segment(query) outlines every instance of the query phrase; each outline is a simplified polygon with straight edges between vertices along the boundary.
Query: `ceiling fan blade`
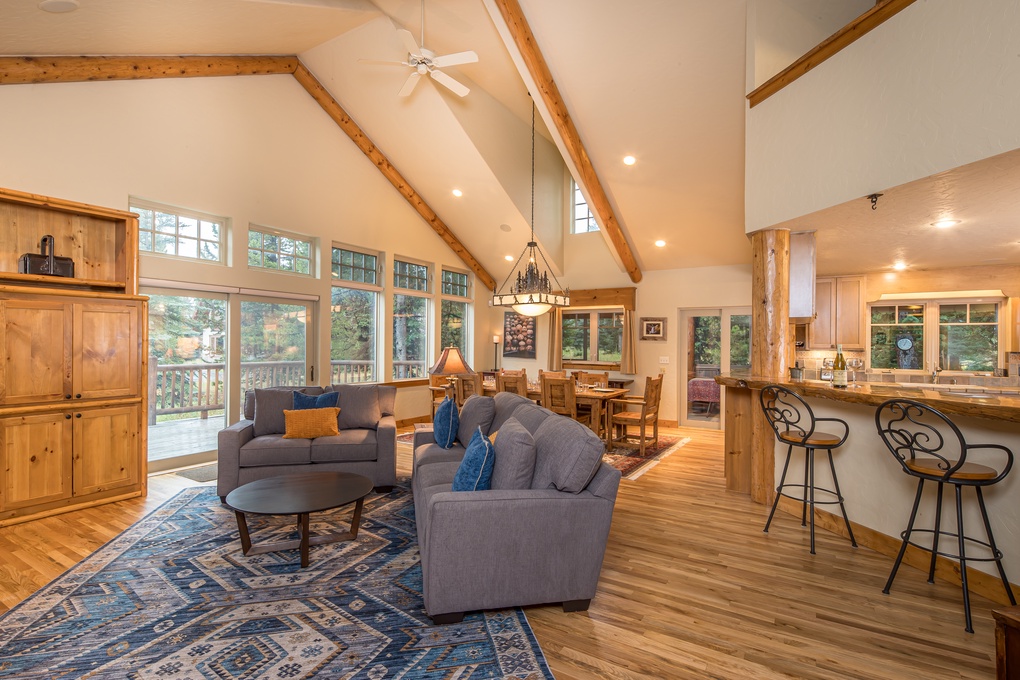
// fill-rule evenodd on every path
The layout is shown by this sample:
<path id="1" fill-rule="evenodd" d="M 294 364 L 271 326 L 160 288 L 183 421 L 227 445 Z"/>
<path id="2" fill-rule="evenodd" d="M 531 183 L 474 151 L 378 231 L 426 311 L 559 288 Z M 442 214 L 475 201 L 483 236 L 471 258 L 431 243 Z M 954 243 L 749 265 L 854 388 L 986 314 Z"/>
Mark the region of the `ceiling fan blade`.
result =
<path id="1" fill-rule="evenodd" d="M 470 89 L 444 73 L 437 70 L 433 70 L 429 72 L 433 79 L 459 96 L 464 98 L 470 91 Z"/>
<path id="2" fill-rule="evenodd" d="M 478 55 L 473 51 L 467 51 L 435 57 L 431 60 L 434 66 L 439 67 L 445 67 L 478 62 Z"/>
<path id="3" fill-rule="evenodd" d="M 411 94 L 418 82 L 420 77 L 418 73 L 416 71 L 412 72 L 404 83 L 397 96 L 406 97 Z"/>
<path id="4" fill-rule="evenodd" d="M 402 44 L 409 54 L 414 55 L 421 55 L 421 50 L 417 43 L 409 31 L 402 29 L 398 29 L 397 34 L 400 39 Z"/>

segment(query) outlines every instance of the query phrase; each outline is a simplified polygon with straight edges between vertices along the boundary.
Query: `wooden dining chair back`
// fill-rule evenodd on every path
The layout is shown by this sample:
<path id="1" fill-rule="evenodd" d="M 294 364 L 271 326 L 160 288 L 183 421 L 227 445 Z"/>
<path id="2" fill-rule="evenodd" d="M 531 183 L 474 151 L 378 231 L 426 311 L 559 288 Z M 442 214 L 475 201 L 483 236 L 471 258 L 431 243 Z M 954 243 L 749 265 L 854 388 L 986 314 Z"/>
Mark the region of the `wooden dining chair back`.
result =
<path id="1" fill-rule="evenodd" d="M 438 407 L 448 395 L 454 396 L 452 392 L 446 389 L 449 382 L 449 376 L 443 375 L 429 375 L 429 384 L 432 400 L 431 406 L 433 420 Z"/>
<path id="2" fill-rule="evenodd" d="M 456 374 L 455 389 L 456 401 L 458 408 L 462 407 L 464 403 L 470 396 L 483 394 L 483 387 L 480 373 Z"/>
<path id="3" fill-rule="evenodd" d="M 528 396 L 528 385 L 526 373 L 524 370 L 508 373 L 501 372 L 496 374 L 496 388 L 498 392 L 511 392 L 527 398 Z"/>
<path id="4" fill-rule="evenodd" d="M 544 377 L 551 378 L 562 379 L 567 377 L 565 370 L 561 371 L 544 371 L 543 369 L 539 369 L 538 373 L 540 382 Z"/>
<path id="5" fill-rule="evenodd" d="M 541 383 L 542 406 L 555 413 L 566 416 L 583 423 L 590 424 L 590 412 L 586 414 L 579 414 L 577 409 L 575 381 L 571 378 L 551 378 L 544 374 Z"/>
<path id="6" fill-rule="evenodd" d="M 645 392 L 642 398 L 629 397 L 609 400 L 609 423 L 611 443 L 628 448 L 637 448 L 643 457 L 645 453 L 648 439 L 647 430 L 650 426 L 654 434 L 651 440 L 654 446 L 658 446 L 658 413 L 661 396 L 662 376 L 646 378 Z M 637 442 L 630 440 L 628 429 L 632 426 L 638 427 Z"/>
<path id="7" fill-rule="evenodd" d="M 599 373 L 597 372 L 576 371 L 573 373 L 579 385 L 587 385 L 604 388 L 609 386 L 609 372 L 603 372 Z"/>
<path id="8" fill-rule="evenodd" d="M 499 374 L 511 376 L 520 376 L 526 378 L 527 372 L 526 367 L 521 369 L 500 369 Z"/>

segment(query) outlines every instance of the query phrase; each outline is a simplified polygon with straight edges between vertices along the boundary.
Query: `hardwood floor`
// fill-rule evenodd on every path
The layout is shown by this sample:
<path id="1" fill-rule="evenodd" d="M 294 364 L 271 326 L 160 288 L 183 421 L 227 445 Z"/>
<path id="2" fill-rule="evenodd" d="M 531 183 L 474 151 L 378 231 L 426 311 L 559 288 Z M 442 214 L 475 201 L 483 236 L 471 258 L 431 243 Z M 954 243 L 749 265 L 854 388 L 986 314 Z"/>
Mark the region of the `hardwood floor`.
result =
<path id="1" fill-rule="evenodd" d="M 527 608 L 528 618 L 558 680 L 598 678 L 685 678 L 926 679 L 994 677 L 994 627 L 990 600 L 972 594 L 975 634 L 965 633 L 960 588 L 946 583 L 927 584 L 923 572 L 903 566 L 890 596 L 881 594 L 892 560 L 866 548 L 853 549 L 845 538 L 820 530 L 816 556 L 808 554 L 808 534 L 796 518 L 779 513 L 768 536 L 761 532 L 769 509 L 724 489 L 722 433 L 690 429 L 669 431 L 691 437 L 692 441 L 637 480 L 622 483 L 597 597 L 587 612 L 565 614 L 558 606 Z M 13 606 L 184 487 L 196 484 L 174 474 L 150 479 L 150 496 L 0 529 L 0 610 Z M 410 455 L 403 451 L 397 458 L 401 474 L 409 474 Z"/>

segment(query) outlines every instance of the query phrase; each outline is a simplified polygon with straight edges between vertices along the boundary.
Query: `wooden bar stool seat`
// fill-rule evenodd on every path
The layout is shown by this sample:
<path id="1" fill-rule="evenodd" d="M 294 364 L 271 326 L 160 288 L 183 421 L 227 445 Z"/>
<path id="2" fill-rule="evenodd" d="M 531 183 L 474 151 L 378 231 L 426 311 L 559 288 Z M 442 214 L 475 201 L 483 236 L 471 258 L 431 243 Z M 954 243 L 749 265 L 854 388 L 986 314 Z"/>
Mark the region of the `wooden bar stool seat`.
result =
<path id="1" fill-rule="evenodd" d="M 926 404 L 908 399 L 891 399 L 879 405 L 875 417 L 878 433 L 905 473 L 918 479 L 916 494 L 906 530 L 901 533 L 902 544 L 883 592 L 888 595 L 908 545 L 930 553 L 928 583 L 934 583 L 937 556 L 958 560 L 965 614 L 965 631 L 974 633 L 970 608 L 967 563 L 976 561 L 987 562 L 994 561 L 1010 603 L 1016 605 L 1016 600 L 1002 563 L 1003 553 L 996 547 L 981 488 L 998 483 L 1007 476 L 1013 464 L 1013 454 L 1007 447 L 997 444 L 968 444 L 962 432 L 946 415 Z M 965 534 L 962 491 L 964 487 L 974 488 L 987 541 Z M 937 484 L 933 528 L 914 528 L 926 481 Z M 956 531 L 947 530 L 941 525 L 944 484 L 951 484 L 955 491 Z M 943 537 L 955 539 L 957 553 L 940 551 L 940 541 Z M 981 463 L 966 460 L 974 452 L 983 458 Z M 917 535 L 931 538 L 919 543 Z M 979 550 L 982 554 L 975 556 L 974 550 Z"/>
<path id="2" fill-rule="evenodd" d="M 761 407 L 779 442 L 787 445 L 787 455 L 773 505 L 763 531 L 768 532 L 781 496 L 802 502 L 802 526 L 807 525 L 807 518 L 810 513 L 810 553 L 815 555 L 815 505 L 838 504 L 852 545 L 857 546 L 839 487 L 832 451 L 844 443 L 849 433 L 849 428 L 845 421 L 834 418 L 817 418 L 810 407 L 799 395 L 784 387 L 777 385 L 765 385 L 760 394 Z M 816 485 L 814 459 L 816 451 L 826 451 L 834 489 L 830 489 Z M 787 476 L 794 446 L 805 449 L 803 483 L 787 482 Z M 843 434 L 838 435 L 816 430 L 816 425 L 820 422 L 842 426 Z M 816 493 L 822 493 L 823 499 L 816 499 Z"/>

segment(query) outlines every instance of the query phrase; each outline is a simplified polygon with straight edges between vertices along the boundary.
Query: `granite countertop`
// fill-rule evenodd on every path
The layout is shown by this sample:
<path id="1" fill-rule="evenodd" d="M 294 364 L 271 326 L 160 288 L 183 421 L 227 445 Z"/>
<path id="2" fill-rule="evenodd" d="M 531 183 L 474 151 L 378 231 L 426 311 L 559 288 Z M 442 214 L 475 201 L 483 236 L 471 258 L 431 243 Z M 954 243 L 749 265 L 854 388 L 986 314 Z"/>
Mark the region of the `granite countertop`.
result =
<path id="1" fill-rule="evenodd" d="M 873 406 L 877 406 L 888 399 L 903 398 L 915 400 L 931 406 L 947 414 L 968 416 L 1020 423 L 1020 396 L 1016 387 L 999 389 L 964 385 L 936 385 L 917 383 L 906 384 L 886 383 L 858 383 L 856 388 L 834 389 L 828 381 L 810 380 L 793 381 L 788 379 L 779 381 L 748 375 L 720 375 L 715 378 L 718 383 L 726 387 L 760 389 L 768 384 L 779 384 L 802 396 Z"/>

